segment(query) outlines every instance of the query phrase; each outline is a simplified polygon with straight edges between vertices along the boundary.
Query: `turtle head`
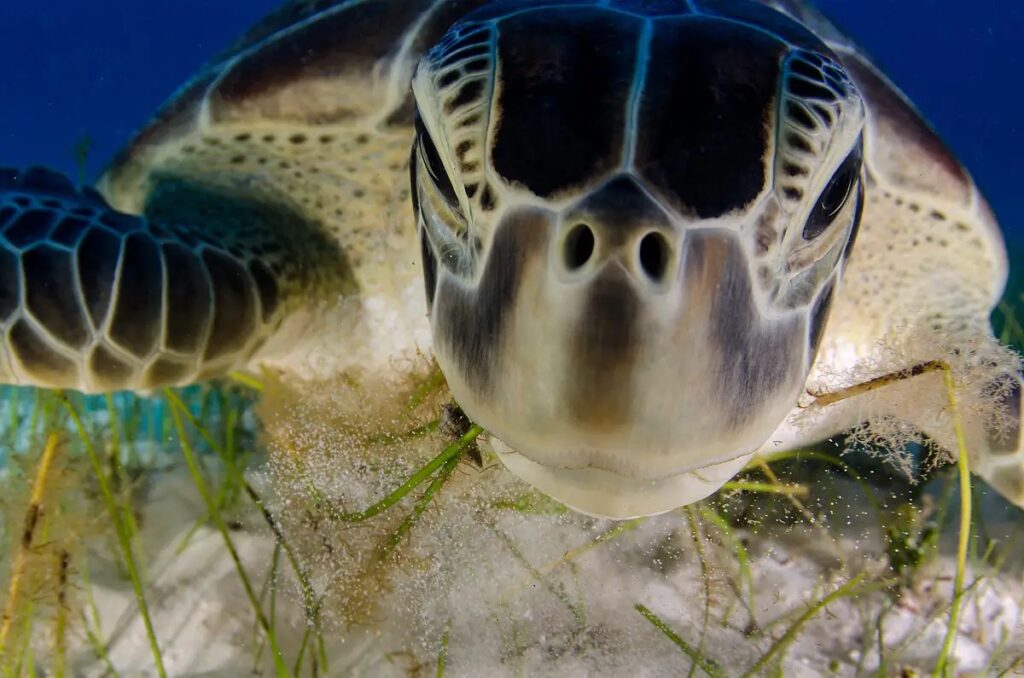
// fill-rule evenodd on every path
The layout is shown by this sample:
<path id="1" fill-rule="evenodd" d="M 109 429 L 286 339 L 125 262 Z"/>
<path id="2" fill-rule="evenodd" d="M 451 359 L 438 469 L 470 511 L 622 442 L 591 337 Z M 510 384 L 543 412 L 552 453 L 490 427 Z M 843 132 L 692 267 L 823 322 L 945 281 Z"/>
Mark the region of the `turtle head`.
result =
<path id="1" fill-rule="evenodd" d="M 855 236 L 863 198 L 861 162 L 862 101 L 833 53 L 793 20 L 753 3 L 722 3 L 735 13 L 646 14 L 632 5 L 658 7 L 659 3 L 621 3 L 610 8 L 502 2 L 457 24 L 421 61 L 413 84 L 419 113 L 412 165 L 414 194 L 435 352 L 453 393 L 468 415 L 495 435 L 505 465 L 540 489 L 583 512 L 616 517 L 662 512 L 711 493 L 766 441 L 795 405 L 810 369 L 846 255 Z"/>

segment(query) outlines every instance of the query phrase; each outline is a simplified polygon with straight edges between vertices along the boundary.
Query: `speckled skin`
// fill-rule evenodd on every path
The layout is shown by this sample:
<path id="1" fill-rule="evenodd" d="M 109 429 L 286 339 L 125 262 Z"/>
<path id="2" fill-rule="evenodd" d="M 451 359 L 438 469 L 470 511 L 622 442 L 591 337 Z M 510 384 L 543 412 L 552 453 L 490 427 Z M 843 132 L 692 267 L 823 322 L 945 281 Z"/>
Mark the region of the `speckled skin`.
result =
<path id="1" fill-rule="evenodd" d="M 42 172 L 0 176 L 0 220 L 9 231 L 31 211 L 39 214 L 22 243 L 6 240 L 2 256 L 21 269 L 5 324 L 4 381 L 97 391 L 188 383 L 233 369 L 275 367 L 299 379 L 314 380 L 349 371 L 402 376 L 422 366 L 448 316 L 428 315 L 422 258 L 409 187 L 414 98 L 409 86 L 420 58 L 460 17 L 488 2 L 481 0 L 324 0 L 287 3 L 209 64 L 165 105 L 119 156 L 98 185 L 103 199 Z M 777 194 L 709 223 L 734 234 L 704 245 L 721 267 L 744 271 L 758 292 L 750 304 L 769 314 L 797 309 L 799 334 L 783 400 L 743 418 L 768 431 L 785 411 L 791 411 L 760 451 L 789 448 L 836 433 L 870 416 L 895 416 L 915 423 L 949 449 L 950 427 L 935 417 L 935 404 L 848 402 L 808 416 L 789 391 L 806 388 L 831 391 L 923 359 L 956 362 L 957 348 L 993 343 L 988 317 L 1004 286 L 1008 261 L 997 224 L 967 173 L 891 83 L 813 7 L 799 0 L 761 1 L 795 19 L 829 46 L 843 66 L 822 66 L 839 92 L 847 76 L 866 106 L 859 114 L 853 93 L 828 118 L 863 129 L 863 213 L 859 230 L 790 252 L 786 233 L 771 225 L 803 209 L 802 195 L 821 189 L 817 175 L 801 184 L 784 148 L 761 195 Z M 711 493 L 755 452 L 757 444 L 732 434 L 753 429 L 735 423 L 716 453 L 647 463 L 641 455 L 624 464 L 590 450 L 576 457 L 525 449 L 504 451 L 505 464 L 546 491 L 583 510 L 619 517 L 665 510 Z M 487 159 L 455 145 L 457 105 L 453 103 L 425 116 L 431 135 L 459 159 L 458 187 L 480 211 L 521 205 L 564 208 L 565 196 L 522 196 L 522 184 L 466 189 L 486 174 Z M 1002 408 L 1013 426 L 996 444 L 986 419 L 971 420 L 973 467 L 1014 501 L 1024 502 L 1018 383 L 1012 366 L 1005 369 L 1014 385 Z M 456 396 L 483 425 L 512 440 L 527 429 L 503 418 L 510 404 L 485 400 L 445 348 L 439 356 Z M 624 415 L 613 384 L 594 381 L 571 413 L 590 432 Z M 724 16 L 742 25 L 752 3 L 682 0 L 672 10 L 691 15 Z M 617 1 L 578 3 L 587 10 L 645 17 L 657 3 Z M 841 135 L 833 130 L 811 154 L 832 168 L 841 161 L 826 142 Z M 77 215 L 89 223 L 74 239 L 61 244 L 60 226 Z M 806 265 L 799 257 L 829 264 L 792 285 L 787 272 Z M 707 406 L 710 418 L 739 407 L 727 392 Z M 479 220 L 476 245 L 486 253 L 496 230 Z M 662 407 L 650 388 L 637 391 L 644 413 Z M 545 3 L 495 3 L 495 16 Z M 40 256 L 62 262 L 47 269 L 66 273 L 33 274 Z M 420 88 L 418 104 L 439 103 L 440 90 Z M 969 402 L 983 402 L 987 386 L 967 384 Z M 892 349 L 909 338 L 933 351 Z M 706 275 L 703 284 L 710 307 L 717 280 Z M 524 350 L 537 345 L 536 330 L 519 337 Z M 665 370 L 655 367 L 643 382 L 648 386 Z M 72 290 L 47 297 L 40 289 Z M 520 389 L 498 389 L 522 400 Z"/>

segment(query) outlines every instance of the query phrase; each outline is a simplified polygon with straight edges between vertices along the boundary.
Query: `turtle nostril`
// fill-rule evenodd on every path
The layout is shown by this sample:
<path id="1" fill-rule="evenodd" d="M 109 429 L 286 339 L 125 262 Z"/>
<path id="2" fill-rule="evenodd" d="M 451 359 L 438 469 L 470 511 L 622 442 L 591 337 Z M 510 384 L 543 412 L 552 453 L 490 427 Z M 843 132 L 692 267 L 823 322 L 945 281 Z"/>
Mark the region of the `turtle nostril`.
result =
<path id="1" fill-rule="evenodd" d="M 564 242 L 564 261 L 569 271 L 574 271 L 580 269 L 590 260 L 595 248 L 595 239 L 591 229 L 587 224 L 579 223 L 572 227 Z"/>
<path id="2" fill-rule="evenodd" d="M 669 244 L 663 235 L 657 232 L 652 232 L 644 236 L 640 243 L 639 252 L 639 262 L 642 269 L 653 281 L 660 282 L 667 271 L 669 259 Z"/>

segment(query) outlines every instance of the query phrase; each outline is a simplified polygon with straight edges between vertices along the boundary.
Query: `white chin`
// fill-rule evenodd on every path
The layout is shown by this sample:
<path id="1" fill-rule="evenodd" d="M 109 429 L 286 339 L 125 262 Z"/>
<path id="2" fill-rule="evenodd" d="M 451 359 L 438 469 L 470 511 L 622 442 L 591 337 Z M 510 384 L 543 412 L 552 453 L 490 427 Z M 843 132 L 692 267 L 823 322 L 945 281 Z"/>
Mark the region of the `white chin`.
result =
<path id="1" fill-rule="evenodd" d="M 737 473 L 753 455 L 749 454 L 729 461 L 707 466 L 699 469 L 655 480 L 635 479 L 612 472 L 593 468 L 575 469 L 547 467 L 537 463 L 516 452 L 497 438 L 491 436 L 492 447 L 508 470 L 540 491 L 579 512 L 596 517 L 622 520 L 638 517 L 657 515 L 700 500 L 712 494 Z"/>

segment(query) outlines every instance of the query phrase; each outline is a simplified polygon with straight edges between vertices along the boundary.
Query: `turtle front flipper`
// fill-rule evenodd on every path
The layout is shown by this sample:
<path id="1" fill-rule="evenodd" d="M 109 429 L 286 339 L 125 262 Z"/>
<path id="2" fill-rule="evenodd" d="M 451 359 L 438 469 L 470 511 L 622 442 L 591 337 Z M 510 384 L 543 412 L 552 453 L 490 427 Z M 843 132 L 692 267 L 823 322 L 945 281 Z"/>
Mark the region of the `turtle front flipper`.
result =
<path id="1" fill-rule="evenodd" d="M 116 212 L 92 189 L 76 190 L 65 177 L 45 169 L 0 170 L 0 329 L 0 382 L 100 392 L 184 384 L 243 366 L 280 323 L 290 292 L 277 259 L 285 253 L 285 244 L 253 236 L 243 246 L 219 237 L 204 224 L 178 225 Z M 177 213 L 199 217 L 204 204 L 186 200 Z"/>
<path id="2" fill-rule="evenodd" d="M 1024 386 L 1021 375 L 1008 378 L 1001 390 L 1000 408 L 997 416 L 985 426 L 985 434 L 982 448 L 971 456 L 971 469 L 1015 505 L 1024 507 L 1024 409 L 1022 405 L 1022 393 Z"/>
<path id="3" fill-rule="evenodd" d="M 1020 373 L 1020 359 L 1010 350 L 999 346 L 992 337 L 977 336 L 973 342 L 976 351 L 934 351 L 935 359 L 907 362 L 908 367 L 850 381 L 850 374 L 834 376 L 826 381 L 842 386 L 809 389 L 808 399 L 794 412 L 758 453 L 768 456 L 781 450 L 807 447 L 844 432 L 852 432 L 846 447 L 866 445 L 868 449 L 893 450 L 897 456 L 906 452 L 908 442 L 924 442 L 950 460 L 965 450 L 970 469 L 1012 503 L 1024 508 L 1024 409 L 1021 404 L 1024 379 Z"/>

